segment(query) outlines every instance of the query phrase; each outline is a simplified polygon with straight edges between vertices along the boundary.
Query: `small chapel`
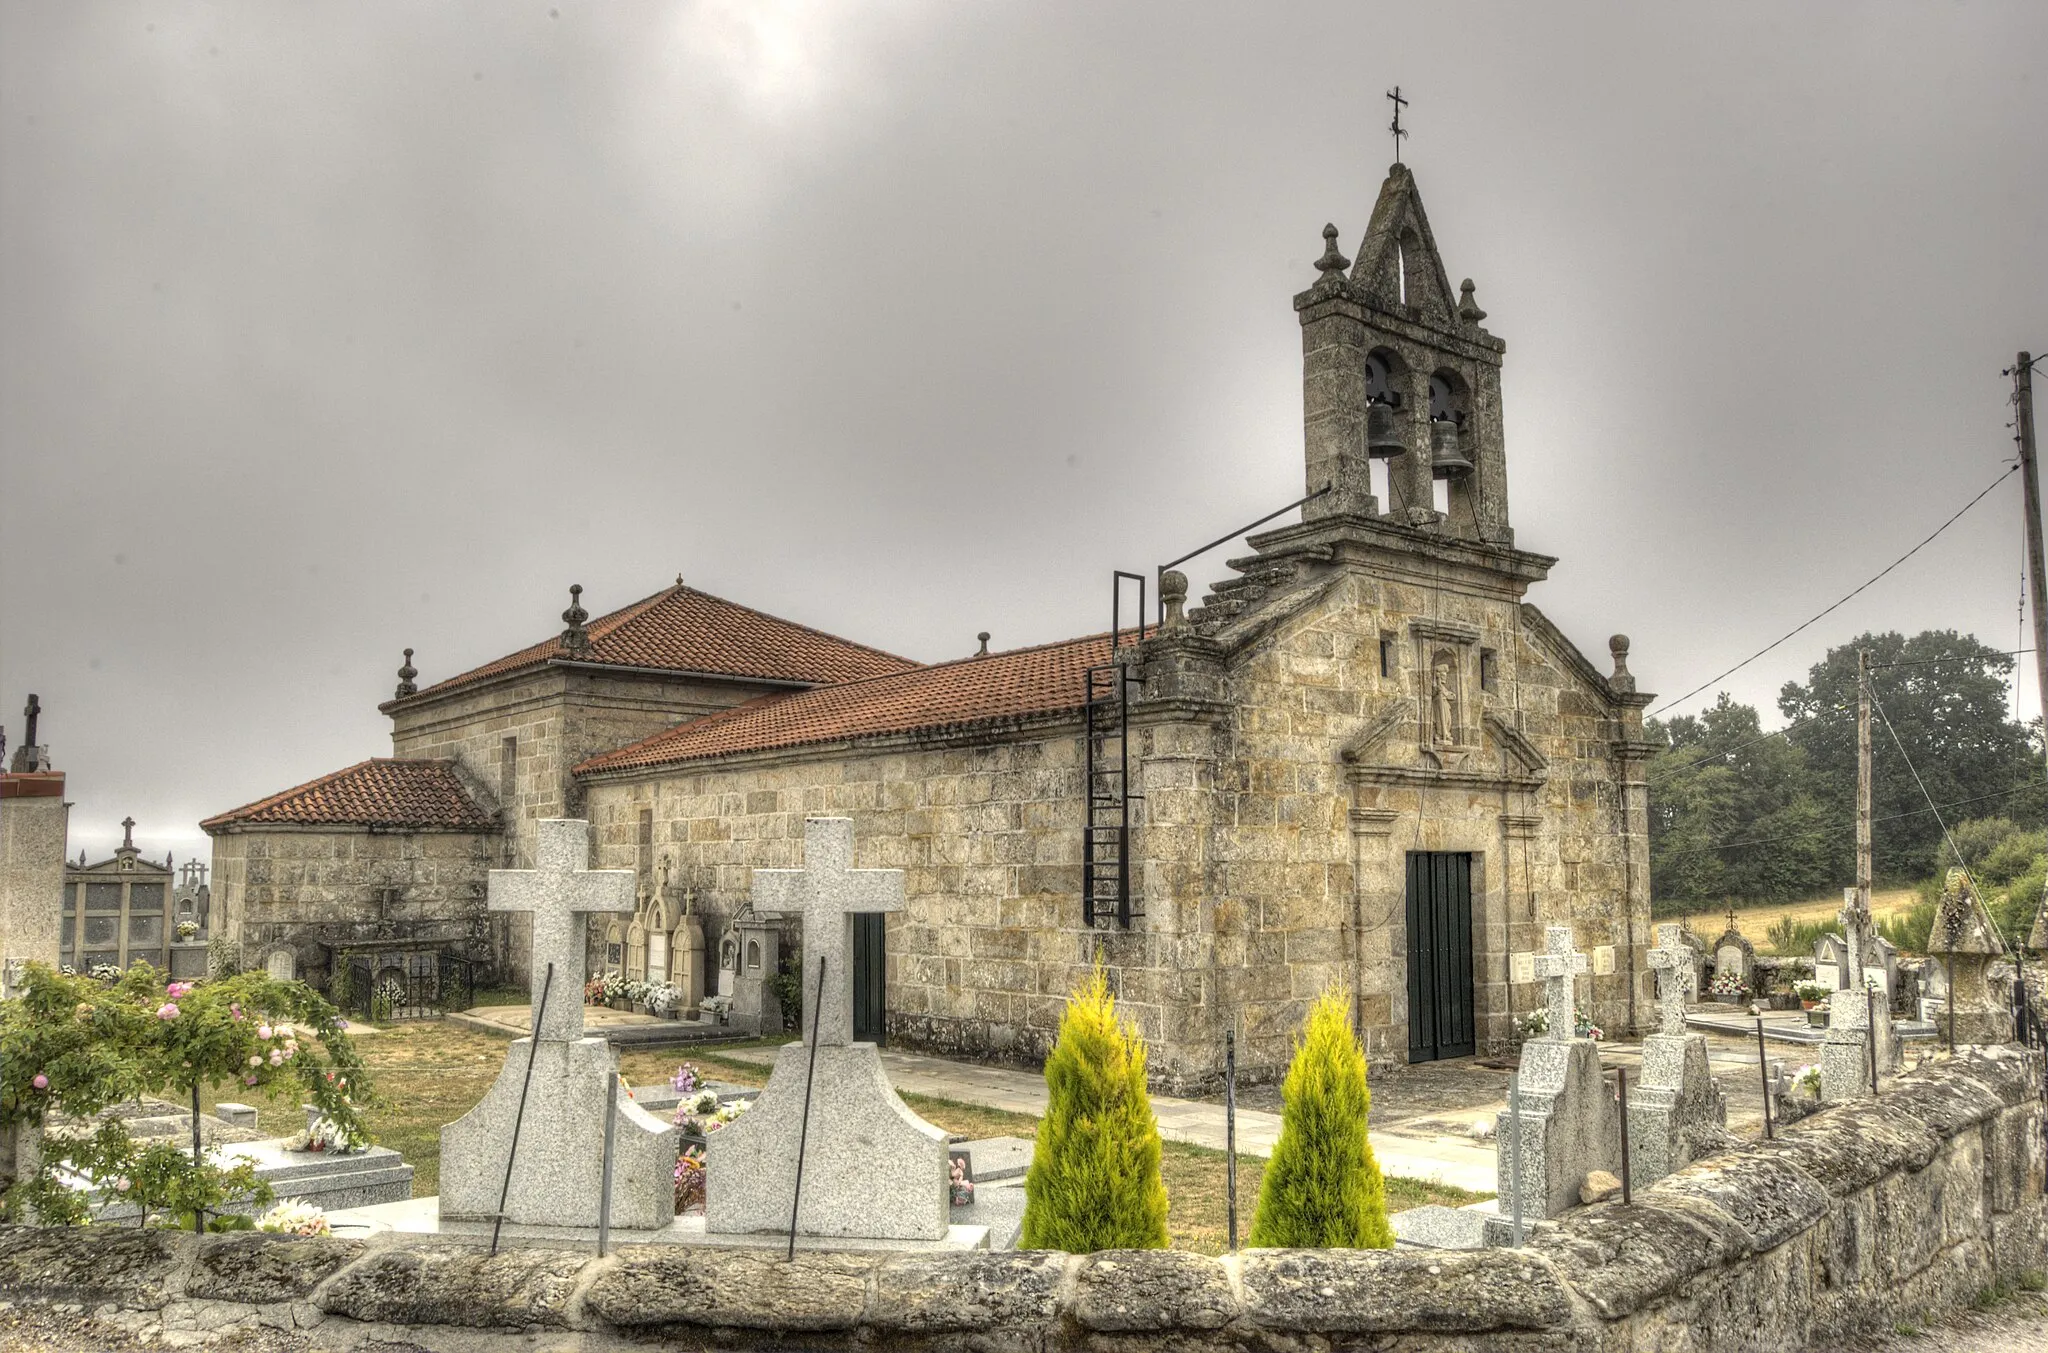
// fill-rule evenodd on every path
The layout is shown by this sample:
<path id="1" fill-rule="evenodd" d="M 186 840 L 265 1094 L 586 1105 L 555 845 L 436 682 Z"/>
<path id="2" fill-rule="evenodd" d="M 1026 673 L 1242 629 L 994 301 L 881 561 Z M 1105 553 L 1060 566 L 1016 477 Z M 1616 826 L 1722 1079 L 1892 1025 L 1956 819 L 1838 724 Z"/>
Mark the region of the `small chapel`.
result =
<path id="1" fill-rule="evenodd" d="M 641 910 L 591 933 L 593 968 L 679 977 L 692 943 L 743 967 L 730 937 L 765 924 L 751 894 L 753 870 L 801 867 L 807 817 L 851 818 L 856 866 L 905 870 L 902 910 L 855 918 L 852 958 L 856 1037 L 938 1052 L 1028 1061 L 1048 1050 L 1067 994 L 1098 962 L 1151 1046 L 1150 1073 L 1162 1089 L 1202 1090 L 1219 1078 L 1227 1029 L 1248 1076 L 1278 1076 L 1308 1001 L 1341 984 L 1376 1065 L 1433 1061 L 1503 1050 L 1542 1002 L 1535 961 L 1547 925 L 1569 924 L 1591 957 L 1585 1022 L 1632 1032 L 1650 1016 L 1646 742 L 1625 636 L 1597 666 L 1526 597 L 1556 560 L 1518 547 L 1510 517 L 1500 375 L 1506 345 L 1485 328 L 1472 281 L 1451 287 L 1410 169 L 1393 166 L 1352 260 L 1328 226 L 1314 280 L 1292 300 L 1303 340 L 1304 475 L 1300 522 L 1263 531 L 1200 600 L 1171 568 L 1136 578 L 1149 593 L 1101 634 L 924 665 L 676 585 L 592 621 L 574 594 L 561 632 L 495 662 L 422 688 L 409 651 L 392 700 L 393 752 L 208 820 L 218 916 L 252 963 L 274 954 L 316 980 L 363 924 L 402 916 L 521 982 L 530 974 L 518 917 L 484 913 L 484 872 L 530 864 L 540 819 L 574 815 L 593 823 L 595 867 L 636 871 Z"/>

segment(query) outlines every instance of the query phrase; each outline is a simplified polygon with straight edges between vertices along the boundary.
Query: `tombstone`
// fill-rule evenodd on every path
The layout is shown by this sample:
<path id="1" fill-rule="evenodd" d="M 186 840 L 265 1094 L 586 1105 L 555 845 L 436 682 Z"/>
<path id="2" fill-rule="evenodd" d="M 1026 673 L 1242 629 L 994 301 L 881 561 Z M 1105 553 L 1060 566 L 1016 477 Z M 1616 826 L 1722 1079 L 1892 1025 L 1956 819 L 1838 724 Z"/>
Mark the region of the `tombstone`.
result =
<path id="1" fill-rule="evenodd" d="M 614 919 L 605 923 L 602 964 L 604 974 L 608 976 L 623 976 L 625 967 L 625 936 L 623 927 Z"/>
<path id="2" fill-rule="evenodd" d="M 805 868 L 753 871 L 754 908 L 763 913 L 802 915 L 806 1003 L 803 1040 L 780 1049 L 771 1077 L 750 1111 L 707 1139 L 707 1231 L 713 1233 L 787 1232 L 795 1203 L 797 1232 L 806 1236 L 938 1241 L 948 1234 L 948 1138 L 944 1131 L 918 1118 L 893 1091 L 874 1043 L 852 1042 L 851 958 L 854 915 L 901 910 L 905 903 L 902 871 L 852 869 L 853 823 L 843 818 L 811 818 L 805 823 Z M 809 1113 L 800 1199 L 797 1192 L 798 1153 L 807 1105 Z"/>
<path id="3" fill-rule="evenodd" d="M 1919 1014 L 1922 1021 L 1934 1021 L 1945 1012 L 1950 989 L 1946 969 L 1938 957 L 1931 956 L 1923 961 L 1921 972 L 1922 992 L 1919 1004 Z"/>
<path id="4" fill-rule="evenodd" d="M 1844 905 L 1839 914 L 1842 930 L 1836 990 L 1828 1002 L 1829 1027 L 1821 1049 L 1822 1101 L 1836 1102 L 1876 1093 L 1876 1082 L 1896 1069 L 1900 1053 L 1890 1007 L 1890 981 L 1893 974 L 1884 967 L 1871 916 L 1856 888 L 1844 888 Z"/>
<path id="5" fill-rule="evenodd" d="M 1648 960 L 1656 975 L 1660 1028 L 1644 1040 L 1640 1080 L 1632 1096 L 1629 1122 L 1631 1187 L 1640 1188 L 1706 1154 L 1725 1132 L 1726 1106 L 1710 1070 L 1705 1036 L 1687 1031 L 1686 1009 L 1698 978 L 1680 924 L 1657 925 L 1658 944 L 1648 952 Z"/>
<path id="6" fill-rule="evenodd" d="M 286 981 L 295 979 L 297 975 L 296 955 L 288 948 L 274 949 L 266 958 L 264 966 L 268 976 L 275 980 Z"/>
<path id="7" fill-rule="evenodd" d="M 624 974 L 628 981 L 643 983 L 647 981 L 647 952 L 646 929 L 637 915 L 627 928 L 626 952 Z"/>
<path id="8" fill-rule="evenodd" d="M 779 970 L 781 934 L 779 923 L 750 909 L 740 912 L 734 923 L 738 966 L 733 985 L 733 1024 L 761 1034 L 775 1034 L 783 1030 L 783 1010 L 772 981 Z"/>
<path id="9" fill-rule="evenodd" d="M 1948 972 L 1948 1006 L 1937 1025 L 1937 1035 L 1959 1045 L 2006 1043 L 2015 1037 L 2009 999 L 1995 988 L 1989 976 L 1992 965 L 2005 949 L 1966 872 L 1951 867 L 1929 937 L 1929 949 L 1941 955 Z"/>
<path id="10" fill-rule="evenodd" d="M 736 926 L 729 923 L 721 935 L 718 952 L 718 970 L 714 994 L 730 998 L 735 997 L 740 961 L 740 944 Z"/>
<path id="11" fill-rule="evenodd" d="M 1732 911 L 1730 911 L 1728 929 L 1714 942 L 1714 987 L 1718 994 L 1724 985 L 1724 978 L 1732 972 L 1740 981 L 1745 999 L 1751 990 L 1755 963 L 1754 945 L 1737 929 Z"/>
<path id="12" fill-rule="evenodd" d="M 1842 936 L 1828 933 L 1820 936 L 1814 947 L 1815 983 L 1832 992 L 1846 988 L 1848 981 L 1848 948 L 1846 940 Z"/>
<path id="13" fill-rule="evenodd" d="M 588 869 L 590 828 L 586 821 L 550 819 L 540 821 L 536 870 L 490 870 L 487 897 L 489 911 L 532 912 L 532 964 L 537 983 L 534 1033 L 511 1043 L 499 1078 L 478 1106 L 442 1130 L 441 1219 L 487 1223 L 501 1214 L 506 1222 L 555 1227 L 595 1227 L 599 1221 L 607 1096 L 616 1105 L 610 1223 L 623 1230 L 661 1228 L 672 1222 L 677 1129 L 654 1118 L 634 1103 L 616 1074 L 614 1055 L 605 1039 L 584 1036 L 582 992 L 589 915 L 631 912 L 635 898 L 631 871 Z"/>
<path id="14" fill-rule="evenodd" d="M 694 895 L 686 890 L 683 903 L 683 914 L 665 937 L 669 958 L 670 981 L 678 988 L 680 1007 L 686 1010 L 697 1010 L 705 996 L 705 939 L 702 927 L 693 913 Z"/>
<path id="15" fill-rule="evenodd" d="M 1590 970 L 1586 955 L 1574 952 L 1570 926 L 1548 926 L 1545 951 L 1535 961 L 1537 975 L 1544 983 L 1549 1027 L 1545 1033 L 1522 1044 L 1518 1117 L 1505 1110 L 1496 1116 L 1499 1209 L 1505 1214 L 1513 1207 L 1510 1134 L 1518 1136 L 1521 1210 L 1525 1217 L 1549 1217 L 1577 1204 L 1581 1185 L 1591 1170 L 1619 1171 L 1619 1122 L 1615 1096 L 1603 1080 L 1597 1046 L 1591 1039 L 1575 1037 L 1576 979 Z"/>

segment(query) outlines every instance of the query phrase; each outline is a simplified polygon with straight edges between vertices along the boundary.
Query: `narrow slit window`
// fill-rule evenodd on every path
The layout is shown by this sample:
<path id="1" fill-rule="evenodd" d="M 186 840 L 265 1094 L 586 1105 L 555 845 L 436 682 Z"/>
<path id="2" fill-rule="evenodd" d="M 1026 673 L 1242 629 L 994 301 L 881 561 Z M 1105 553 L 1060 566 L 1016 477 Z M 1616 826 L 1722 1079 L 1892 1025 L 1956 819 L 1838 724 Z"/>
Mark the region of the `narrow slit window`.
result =
<path id="1" fill-rule="evenodd" d="M 1392 637 L 1383 634 L 1380 639 L 1379 648 L 1380 677 L 1391 678 L 1395 675 L 1396 662 L 1395 641 Z"/>
<path id="2" fill-rule="evenodd" d="M 1495 690 L 1497 685 L 1497 660 L 1495 651 L 1490 649 L 1482 649 L 1480 655 L 1480 683 L 1482 690 L 1490 692 Z"/>

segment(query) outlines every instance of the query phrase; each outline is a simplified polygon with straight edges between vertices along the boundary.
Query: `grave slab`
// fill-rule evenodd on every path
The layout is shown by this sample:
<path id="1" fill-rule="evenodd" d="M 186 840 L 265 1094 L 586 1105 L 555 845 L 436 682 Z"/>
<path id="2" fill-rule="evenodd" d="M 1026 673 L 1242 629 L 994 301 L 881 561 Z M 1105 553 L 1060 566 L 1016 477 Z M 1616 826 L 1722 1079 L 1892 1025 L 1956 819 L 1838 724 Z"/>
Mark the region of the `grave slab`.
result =
<path id="1" fill-rule="evenodd" d="M 1519 1194 L 1524 1217 L 1550 1217 L 1578 1204 L 1578 1190 L 1591 1170 L 1619 1171 L 1619 1120 L 1615 1100 L 1602 1075 L 1597 1046 L 1592 1040 L 1570 1036 L 1575 1026 L 1575 979 L 1589 971 L 1586 955 L 1574 951 L 1571 928 L 1565 926 L 1548 927 L 1545 952 L 1537 961 L 1538 975 L 1546 982 L 1547 1033 L 1524 1043 L 1521 1056 L 1519 1116 L 1504 1109 L 1496 1117 L 1497 1193 L 1503 1200 L 1515 1197 L 1513 1141 L 1519 1140 Z"/>

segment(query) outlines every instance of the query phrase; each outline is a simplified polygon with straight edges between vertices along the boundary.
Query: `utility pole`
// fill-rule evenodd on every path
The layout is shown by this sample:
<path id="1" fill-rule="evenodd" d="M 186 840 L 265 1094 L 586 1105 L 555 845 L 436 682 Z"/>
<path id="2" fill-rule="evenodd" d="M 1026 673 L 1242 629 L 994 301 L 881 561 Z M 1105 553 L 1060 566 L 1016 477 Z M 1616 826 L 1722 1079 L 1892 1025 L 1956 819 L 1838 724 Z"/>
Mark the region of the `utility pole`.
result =
<path id="1" fill-rule="evenodd" d="M 1871 700 L 1868 650 L 1859 649 L 1857 654 L 1858 674 L 1858 768 L 1857 791 L 1855 919 L 1859 927 L 1869 923 L 1873 875 L 1872 818 L 1872 747 Z M 1859 950 L 1852 959 L 1861 968 L 1860 934 L 1846 936 Z"/>
<path id="2" fill-rule="evenodd" d="M 2048 729 L 2048 594 L 2048 578 L 2044 578 L 2042 514 L 2036 455 L 2032 389 L 2032 358 L 2028 352 L 2021 351 L 2014 368 L 2016 418 L 2015 423 L 2024 498 L 2030 604 L 2033 615 L 2033 643 L 2038 691 L 2044 718 L 2044 729 Z"/>

